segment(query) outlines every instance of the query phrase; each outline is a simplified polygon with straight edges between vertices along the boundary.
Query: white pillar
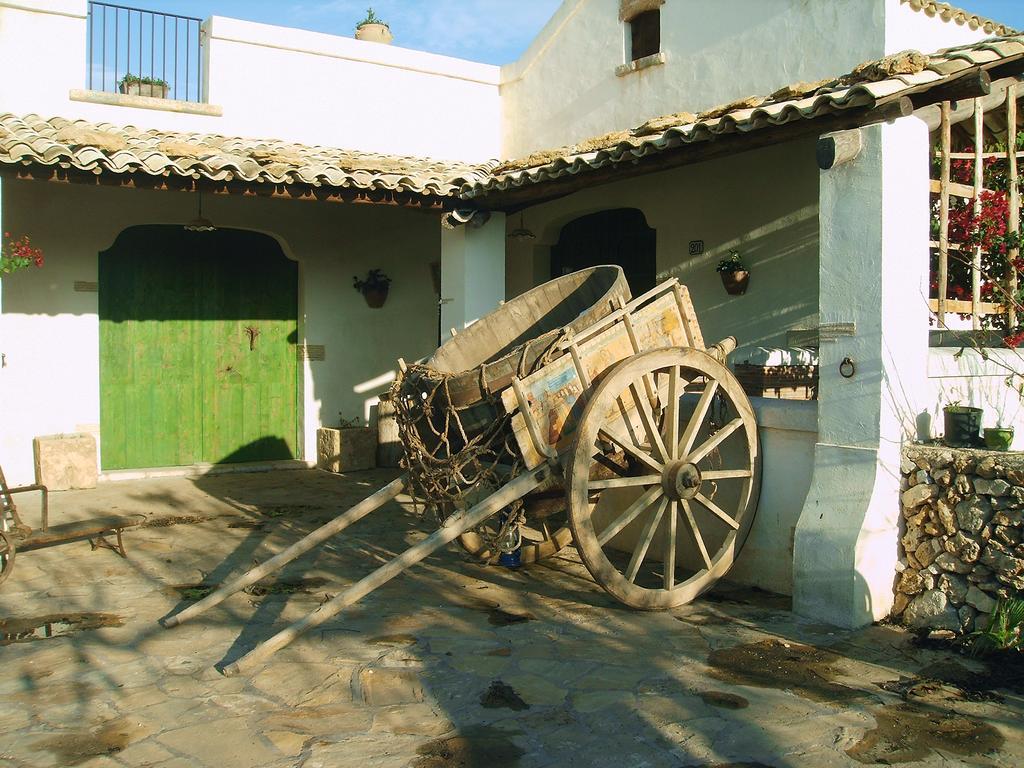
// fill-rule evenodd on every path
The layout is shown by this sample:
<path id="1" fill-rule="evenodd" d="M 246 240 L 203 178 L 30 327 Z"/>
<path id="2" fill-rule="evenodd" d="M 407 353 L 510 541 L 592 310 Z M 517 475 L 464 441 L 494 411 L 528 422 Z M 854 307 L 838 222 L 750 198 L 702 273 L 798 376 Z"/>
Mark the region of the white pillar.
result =
<path id="1" fill-rule="evenodd" d="M 915 438 L 914 416 L 924 408 L 928 338 L 929 142 L 926 124 L 912 117 L 863 129 L 863 150 L 854 160 L 820 173 L 820 321 L 824 335 L 820 347 L 819 432 L 812 483 L 796 528 L 794 544 L 794 611 L 842 627 L 859 627 L 885 617 L 891 608 L 898 546 L 900 451 L 903 441 Z M 830 323 L 855 323 L 855 334 L 826 341 Z M 840 375 L 840 363 L 849 356 L 856 370 L 851 379 Z"/>
<path id="2" fill-rule="evenodd" d="M 463 225 L 452 230 L 442 227 L 441 231 L 442 339 L 450 338 L 450 328 L 461 330 L 495 309 L 505 298 L 505 250 L 506 246 L 505 215 L 495 212 L 483 226 Z"/>

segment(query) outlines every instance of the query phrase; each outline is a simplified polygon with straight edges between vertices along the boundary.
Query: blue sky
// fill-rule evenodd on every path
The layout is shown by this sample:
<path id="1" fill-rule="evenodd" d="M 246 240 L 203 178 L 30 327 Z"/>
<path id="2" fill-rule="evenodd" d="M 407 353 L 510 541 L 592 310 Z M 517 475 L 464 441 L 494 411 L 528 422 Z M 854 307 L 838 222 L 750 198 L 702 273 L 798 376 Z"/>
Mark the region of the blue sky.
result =
<path id="1" fill-rule="evenodd" d="M 211 15 L 219 15 L 340 35 L 352 35 L 354 24 L 364 17 L 367 5 L 372 4 L 378 16 L 390 23 L 397 45 L 495 64 L 508 63 L 517 59 L 559 5 L 559 0 L 368 0 L 155 0 L 140 0 L 139 5 L 147 9 L 204 18 Z M 1017 29 L 1024 29 L 1024 0 L 963 0 L 962 6 L 975 13 L 993 18 Z M 833 0 L 812 0 L 816 2 L 829 2 Z"/>

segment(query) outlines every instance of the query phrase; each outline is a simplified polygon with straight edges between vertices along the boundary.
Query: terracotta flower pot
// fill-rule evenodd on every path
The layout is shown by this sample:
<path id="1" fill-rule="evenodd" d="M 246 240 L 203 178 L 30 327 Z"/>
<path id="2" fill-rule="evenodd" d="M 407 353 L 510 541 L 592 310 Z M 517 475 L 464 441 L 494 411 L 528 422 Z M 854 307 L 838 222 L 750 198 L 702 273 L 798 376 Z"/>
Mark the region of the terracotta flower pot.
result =
<path id="1" fill-rule="evenodd" d="M 356 30 L 355 37 L 359 40 L 375 42 L 385 44 L 390 44 L 393 38 L 391 31 L 387 25 L 378 23 L 369 23 L 359 26 Z"/>
<path id="2" fill-rule="evenodd" d="M 719 272 L 723 285 L 728 294 L 733 295 L 741 295 L 745 293 L 750 279 L 750 273 L 746 270 L 740 270 L 731 272 Z"/>
<path id="3" fill-rule="evenodd" d="M 143 96 L 162 99 L 167 98 L 168 88 L 166 84 L 131 82 L 120 84 L 119 89 L 122 94 L 130 95 Z"/>
<path id="4" fill-rule="evenodd" d="M 381 308 L 384 304 L 388 295 L 388 287 L 381 288 L 364 288 L 362 292 L 368 306 L 372 308 Z"/>

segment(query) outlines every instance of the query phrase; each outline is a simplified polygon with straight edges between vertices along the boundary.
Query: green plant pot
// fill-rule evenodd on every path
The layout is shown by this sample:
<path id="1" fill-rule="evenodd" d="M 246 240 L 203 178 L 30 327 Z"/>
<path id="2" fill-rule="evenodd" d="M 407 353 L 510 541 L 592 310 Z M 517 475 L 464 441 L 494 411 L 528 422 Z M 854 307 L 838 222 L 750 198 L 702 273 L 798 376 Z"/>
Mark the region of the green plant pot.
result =
<path id="1" fill-rule="evenodd" d="M 944 434 L 943 441 L 950 447 L 977 447 L 982 444 L 980 435 L 983 409 L 964 406 L 951 406 L 943 409 L 944 417 Z"/>
<path id="2" fill-rule="evenodd" d="M 992 427 L 994 428 L 984 428 L 984 441 L 987 448 L 997 451 L 1008 451 L 1013 440 L 1014 432 L 1013 428 Z"/>

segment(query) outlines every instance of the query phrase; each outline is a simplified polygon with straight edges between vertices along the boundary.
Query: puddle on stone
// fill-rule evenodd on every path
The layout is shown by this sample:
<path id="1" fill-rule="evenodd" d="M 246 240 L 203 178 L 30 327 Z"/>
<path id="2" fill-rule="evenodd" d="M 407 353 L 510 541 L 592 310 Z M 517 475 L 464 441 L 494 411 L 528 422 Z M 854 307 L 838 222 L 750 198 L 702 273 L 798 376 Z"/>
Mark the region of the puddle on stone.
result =
<path id="1" fill-rule="evenodd" d="M 513 688 L 499 679 L 492 682 L 487 690 L 481 695 L 480 702 L 482 707 L 492 709 L 505 708 L 517 711 L 528 709 L 529 705 L 525 702 Z"/>
<path id="2" fill-rule="evenodd" d="M 166 516 L 147 520 L 139 526 L 143 528 L 154 528 L 169 527 L 177 525 L 181 525 L 196 524 L 205 522 L 211 518 L 205 516 L 195 515 L 180 515 L 176 516 Z"/>
<path id="3" fill-rule="evenodd" d="M 38 751 L 48 751 L 58 758 L 58 764 L 67 766 L 76 765 L 99 756 L 114 754 L 123 750 L 129 743 L 129 729 L 123 727 L 118 723 L 109 723 L 91 732 L 68 732 L 54 735 L 35 741 L 33 747 Z"/>
<path id="4" fill-rule="evenodd" d="M 403 646 L 409 646 L 417 644 L 417 638 L 409 634 L 391 634 L 372 637 L 365 642 L 370 645 Z"/>
<path id="5" fill-rule="evenodd" d="M 457 735 L 438 739 L 427 743 L 417 749 L 418 757 L 411 764 L 412 768 L 493 768 L 497 766 L 515 766 L 525 753 L 510 740 L 501 730 L 488 726 L 480 725 L 462 729 Z"/>
<path id="6" fill-rule="evenodd" d="M 172 585 L 171 589 L 176 590 L 183 600 L 197 601 L 204 598 L 220 586 L 216 584 L 211 585 L 200 583 L 193 584 L 184 584 Z"/>
<path id="7" fill-rule="evenodd" d="M 771 639 L 712 651 L 708 658 L 712 676 L 727 683 L 791 691 L 796 694 L 814 701 L 823 702 L 847 701 L 865 696 L 864 692 L 833 682 L 840 673 L 838 666 L 843 657 L 824 649 Z"/>
<path id="8" fill-rule="evenodd" d="M 260 521 L 240 520 L 227 523 L 227 528 L 232 529 L 243 529 L 261 531 L 265 530 L 265 522 Z"/>
<path id="9" fill-rule="evenodd" d="M 722 692 L 721 691 L 700 691 L 698 694 L 705 704 L 716 707 L 736 710 L 745 708 L 749 706 L 749 701 L 743 697 L 738 695 Z"/>
<path id="10" fill-rule="evenodd" d="M 522 614 L 517 614 L 508 612 L 496 607 L 488 609 L 488 620 L 491 625 L 498 626 L 506 626 L 525 622 L 535 620 L 534 616 L 528 613 Z"/>
<path id="11" fill-rule="evenodd" d="M 504 647 L 502 648 L 498 648 L 487 652 L 485 655 L 495 657 L 508 657 L 512 655 L 512 648 Z"/>
<path id="12" fill-rule="evenodd" d="M 851 758 L 865 764 L 894 764 L 921 761 L 936 750 L 961 756 L 979 755 L 999 749 L 1003 743 L 1003 736 L 992 726 L 979 720 L 952 712 L 919 707 L 909 702 L 884 706 L 872 712 L 876 720 L 876 727 L 866 733 L 858 743 L 845 751 Z"/>
<path id="13" fill-rule="evenodd" d="M 328 583 L 326 579 L 321 577 L 312 577 L 291 580 L 268 582 L 258 582 L 243 590 L 248 594 L 258 597 L 269 595 L 282 594 L 308 593 Z"/>
<path id="14" fill-rule="evenodd" d="M 105 627 L 118 627 L 123 625 L 123 619 L 118 615 L 102 613 L 62 613 L 23 618 L 0 619 L 0 646 L 69 636 L 80 632 L 93 630 Z"/>

